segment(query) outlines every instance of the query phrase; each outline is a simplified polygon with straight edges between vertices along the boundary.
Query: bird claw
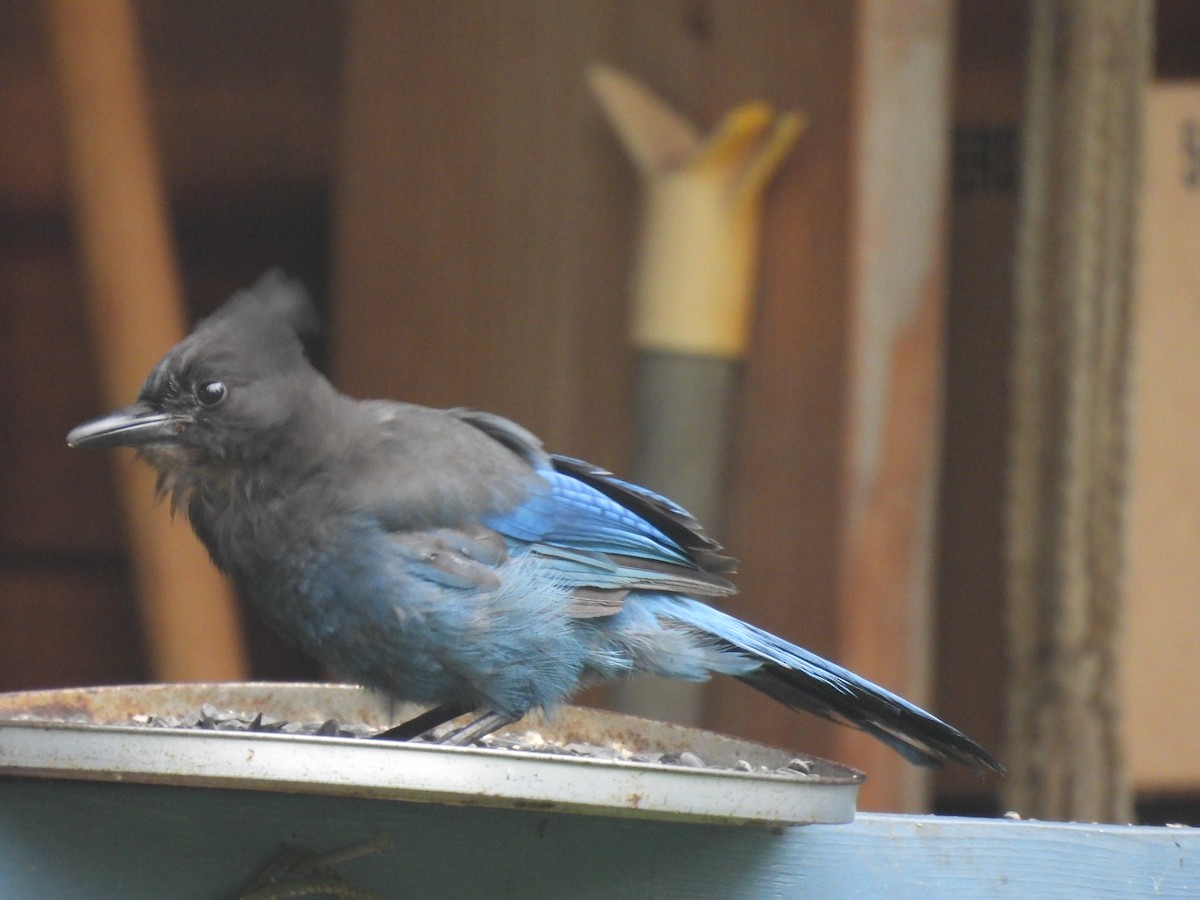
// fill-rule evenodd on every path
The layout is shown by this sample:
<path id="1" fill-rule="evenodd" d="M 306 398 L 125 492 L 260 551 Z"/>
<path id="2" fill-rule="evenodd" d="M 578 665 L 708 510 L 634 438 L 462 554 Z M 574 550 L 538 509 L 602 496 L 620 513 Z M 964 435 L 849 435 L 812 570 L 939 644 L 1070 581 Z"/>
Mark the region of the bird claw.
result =
<path id="1" fill-rule="evenodd" d="M 466 746 L 516 721 L 517 717 L 510 716 L 495 712 L 488 712 L 463 727 L 459 728 L 440 738 L 436 742 L 442 745 L 451 746 Z"/>
<path id="2" fill-rule="evenodd" d="M 452 701 L 433 708 L 409 720 L 375 735 L 374 738 L 379 740 L 408 741 L 430 734 L 436 728 L 454 719 L 471 711 L 471 707 Z"/>
<path id="3" fill-rule="evenodd" d="M 516 721 L 519 718 L 495 712 L 487 712 L 465 725 L 442 735 L 434 734 L 437 728 L 471 710 L 456 702 L 449 702 L 429 710 L 401 724 L 375 735 L 375 739 L 399 741 L 407 741 L 423 738 L 432 743 L 449 746 L 466 746 Z"/>

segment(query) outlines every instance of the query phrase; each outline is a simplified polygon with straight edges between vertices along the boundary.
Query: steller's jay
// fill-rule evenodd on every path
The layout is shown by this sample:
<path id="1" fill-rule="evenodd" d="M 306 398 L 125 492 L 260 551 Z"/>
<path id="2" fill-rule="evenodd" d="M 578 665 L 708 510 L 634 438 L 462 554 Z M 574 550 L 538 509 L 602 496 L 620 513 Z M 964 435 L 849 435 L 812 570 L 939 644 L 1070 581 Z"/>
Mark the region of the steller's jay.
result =
<path id="1" fill-rule="evenodd" d="M 184 510 L 215 561 L 279 635 L 343 675 L 392 696 L 434 707 L 390 735 L 412 738 L 469 711 L 478 717 L 443 740 L 465 744 L 539 709 L 562 703 L 583 686 L 642 671 L 700 682 L 715 672 L 731 675 L 784 704 L 865 730 L 919 765 L 939 766 L 947 757 L 980 771 L 1002 768 L 977 742 L 903 699 L 824 659 L 706 604 L 736 590 L 726 578 L 735 565 L 690 515 L 672 501 L 577 459 L 548 454 L 532 434 L 502 417 L 466 409 L 441 410 L 388 401 L 356 401 L 336 391 L 307 361 L 299 339 L 317 325 L 310 302 L 298 284 L 272 272 L 203 321 L 154 368 L 133 405 L 73 429 L 67 441 L 75 447 L 135 447 L 159 472 L 159 491 Z"/>

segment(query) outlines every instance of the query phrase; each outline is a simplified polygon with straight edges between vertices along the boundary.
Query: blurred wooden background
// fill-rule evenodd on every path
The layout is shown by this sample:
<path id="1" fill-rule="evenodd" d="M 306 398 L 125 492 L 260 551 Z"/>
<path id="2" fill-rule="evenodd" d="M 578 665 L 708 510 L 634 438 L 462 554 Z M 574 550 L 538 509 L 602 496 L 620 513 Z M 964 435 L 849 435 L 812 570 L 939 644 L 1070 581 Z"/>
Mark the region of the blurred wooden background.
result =
<path id="1" fill-rule="evenodd" d="M 927 539 L 928 572 L 904 555 L 897 570 L 927 581 L 934 607 L 897 610 L 904 654 L 876 645 L 889 620 L 875 595 L 844 604 L 859 568 L 847 569 L 848 456 L 861 336 L 853 317 L 863 286 L 856 149 L 871 92 L 863 67 L 871 35 L 902 41 L 886 18 L 865 31 L 870 3 L 698 1 L 460 6 L 458 16 L 425 4 L 409 4 L 390 30 L 362 28 L 380 8 L 367 3 L 212 0 L 203 4 L 142 0 L 137 7 L 181 270 L 194 317 L 273 264 L 305 279 L 335 322 L 332 346 L 317 347 L 317 359 L 348 392 L 492 409 L 523 421 L 556 449 L 628 472 L 632 365 L 623 319 L 636 224 L 634 176 L 584 87 L 583 68 L 596 57 L 629 69 L 706 126 L 734 103 L 757 97 L 806 110 L 811 123 L 768 198 L 760 308 L 733 447 L 725 542 L 742 561 L 741 594 L 728 608 L 904 691 L 1002 754 L 1004 647 L 1002 527 L 1016 159 L 1026 27 L 1024 3 L 987 0 L 925 3 L 917 32 L 944 42 L 951 60 L 946 92 L 944 296 L 932 281 L 916 377 L 933 377 L 917 406 L 905 539 Z M 136 681 L 149 675 L 105 456 L 67 451 L 67 428 L 101 410 L 85 321 L 42 8 L 36 0 L 9 0 L 0 9 L 0 355 L 0 689 Z M 711 692 L 710 725 L 843 759 L 848 751 L 835 730 L 783 711 L 732 684 Z M 1169 76 L 1200 76 L 1200 17 L 1186 0 L 1159 4 L 1159 70 Z M 316 669 L 280 646 L 247 617 L 252 656 L 258 677 L 315 677 Z M 951 771 L 935 783 L 942 809 L 994 811 L 994 786 Z"/>

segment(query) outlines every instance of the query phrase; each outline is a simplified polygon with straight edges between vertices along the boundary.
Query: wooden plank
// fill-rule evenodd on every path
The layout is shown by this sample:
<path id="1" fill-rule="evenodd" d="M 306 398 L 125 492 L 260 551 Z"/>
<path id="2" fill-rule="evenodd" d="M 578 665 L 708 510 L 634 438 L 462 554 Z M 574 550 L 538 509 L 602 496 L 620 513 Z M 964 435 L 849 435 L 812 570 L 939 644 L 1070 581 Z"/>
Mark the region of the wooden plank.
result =
<path id="1" fill-rule="evenodd" d="M 277 196 L 299 188 L 320 189 L 328 184 L 333 169 L 345 5 L 337 2 L 298 4 L 285 0 L 244 3 L 233 0 L 212 0 L 199 4 L 141 3 L 136 5 L 147 75 L 147 87 L 162 166 L 173 196 L 196 196 L 209 206 L 233 204 L 243 196 L 271 189 Z M 13 0 L 0 5 L 0 108 L 5 126 L 0 132 L 0 207 L 45 213 L 66 205 L 70 194 L 58 127 L 44 4 L 31 0 Z"/>
<path id="2" fill-rule="evenodd" d="M 1011 0 L 963 0 L 958 5 L 954 108 L 953 193 L 947 247 L 948 284 L 945 335 L 945 406 L 937 532 L 935 692 L 937 712 L 1003 758 L 1006 663 L 1003 508 L 1007 465 L 1012 339 L 1012 260 L 1014 255 L 1020 117 L 1023 104 L 1024 52 L 1028 34 L 1028 4 Z M 996 781 L 980 779 L 961 767 L 949 767 L 936 777 L 937 793 L 984 806 L 994 801 Z"/>
<path id="3" fill-rule="evenodd" d="M 1156 85 L 1148 95 L 1145 134 L 1145 184 L 1139 272 L 1134 305 L 1134 357 L 1130 471 L 1128 613 L 1122 660 L 1126 714 L 1124 732 L 1135 787 L 1141 791 L 1200 790 L 1200 759 L 1195 724 L 1200 718 L 1200 668 L 1190 664 L 1200 630 L 1200 607 L 1195 600 L 1200 584 L 1200 472 L 1194 463 L 1200 440 L 1200 380 L 1195 365 L 1200 356 L 1200 259 L 1194 249 L 1200 239 L 1200 83 Z"/>
<path id="4" fill-rule="evenodd" d="M 633 220 L 634 186 L 589 94 L 583 67 L 599 53 L 606 6 L 463 4 L 358 5 L 351 7 L 347 97 L 335 254 L 337 265 L 333 360 L 340 385 L 360 396 L 390 396 L 438 406 L 469 405 L 512 416 L 559 448 L 613 465 L 626 457 L 630 354 L 624 343 L 624 288 L 630 250 L 619 222 Z"/>
<path id="5" fill-rule="evenodd" d="M 562 4 L 355 5 L 351 10 L 347 105 L 339 201 L 334 359 L 336 381 L 353 393 L 442 405 L 467 404 L 511 415 L 541 434 L 550 447 L 629 473 L 633 355 L 627 337 L 629 281 L 636 228 L 636 177 L 586 88 L 586 64 L 597 59 L 634 74 L 706 127 L 735 104 L 754 98 L 805 111 L 814 123 L 772 186 L 765 213 L 760 304 L 744 378 L 730 471 L 731 507 L 723 539 L 742 560 L 741 595 L 727 608 L 824 653 L 834 652 L 832 607 L 837 577 L 835 529 L 842 404 L 849 102 L 848 79 L 852 10 L 848 4 L 740 3 L 725 0 L 703 6 L 673 2 Z M 783 745 L 828 750 L 827 728 L 734 684 L 716 687 L 709 724 Z"/>
<path id="6" fill-rule="evenodd" d="M 472 405 L 510 415 L 541 434 L 550 447 L 629 472 L 632 359 L 626 335 L 636 182 L 585 87 L 585 64 L 595 58 L 630 72 L 706 128 L 730 107 L 753 97 L 805 112 L 811 125 L 773 184 L 766 202 L 758 312 L 742 382 L 729 468 L 730 499 L 723 539 L 743 563 L 732 611 L 924 701 L 929 695 L 925 666 L 939 395 L 940 251 L 947 109 L 950 3 L 940 0 L 912 4 L 678 3 L 555 5 L 359 5 L 351 8 L 346 124 L 339 195 L 334 353 L 335 380 L 355 395 L 396 397 L 434 405 Z M 912 809 L 923 791 L 907 764 L 733 685 L 714 685 L 706 723 L 721 730 L 821 753 L 849 753 L 873 771 L 866 805 Z"/>
<path id="7" fill-rule="evenodd" d="M 89 307 L 104 402 L 111 409 L 133 402 L 149 369 L 184 333 L 182 301 L 175 270 L 164 199 L 146 108 L 133 8 L 128 0 L 76 4 L 64 0 L 48 4 L 51 38 L 61 93 L 66 154 L 75 187 L 77 235 L 89 278 Z M 144 623 L 155 675 L 167 681 L 244 678 L 245 664 L 237 610 L 231 589 L 185 523 L 171 520 L 167 507 L 153 508 L 156 474 L 126 454 L 113 457 L 122 496 Z"/>
<path id="8" fill-rule="evenodd" d="M 150 675 L 138 620 L 136 598 L 125 567 L 101 558 L 78 559 L 71 564 L 59 557 L 38 564 L 0 556 L 0 690 L 19 690 L 85 684 L 116 684 L 143 681 Z"/>
<path id="9" fill-rule="evenodd" d="M 852 4 L 710 4 L 711 20 L 679 18 L 643 40 L 637 62 L 653 72 L 655 84 L 678 85 L 686 106 L 709 122 L 721 109 L 710 97 L 728 104 L 760 95 L 780 108 L 802 109 L 810 123 L 765 196 L 757 307 L 749 354 L 742 368 L 735 431 L 730 437 L 729 491 L 723 538 L 740 563 L 737 580 L 741 593 L 722 604 L 727 610 L 826 656 L 839 657 L 837 619 L 839 542 L 837 526 L 844 435 L 846 300 L 848 289 L 850 184 L 846 168 L 851 149 L 851 77 L 854 8 Z M 740 685 L 720 678 L 710 689 L 707 727 L 830 756 L 836 727 L 790 711 Z M 652 60 L 655 42 L 668 50 L 661 64 Z"/>
<path id="10" fill-rule="evenodd" d="M 1129 382 L 1129 313 L 1135 269 L 1143 95 L 1150 75 L 1153 5 L 1147 0 L 1113 0 L 1100 4 L 1079 0 L 1047 0 L 1032 7 L 1016 273 L 1012 424 L 1007 507 L 1009 679 L 1009 775 L 1004 786 L 1005 805 L 1028 816 L 1128 822 L 1133 812 L 1120 724 L 1119 646 L 1123 616 L 1127 389 Z"/>
<path id="11" fill-rule="evenodd" d="M 940 0 L 896 4 L 885 0 L 858 3 L 854 154 L 851 172 L 854 210 L 851 226 L 846 443 L 840 516 L 841 528 L 840 595 L 837 609 L 842 664 L 926 706 L 930 696 L 933 530 L 941 422 L 941 346 L 944 224 L 953 6 Z M 870 809 L 913 810 L 924 808 L 928 788 L 922 773 L 879 742 L 849 731 L 839 731 L 833 757 L 872 774 L 863 790 L 861 804 Z"/>
<path id="12" fill-rule="evenodd" d="M 94 354 L 85 318 L 77 263 L 71 251 L 70 231 L 65 219 L 52 223 L 24 223 L 23 229 L 8 231 L 0 241 L 0 357 L 0 382 L 8 386 L 0 400 L 0 449 L 5 463 L 0 469 L 0 554 L 65 555 L 119 553 L 123 545 L 121 531 L 113 525 L 117 504 L 110 463 L 103 455 L 71 452 L 65 442 L 67 429 L 104 409 L 93 363 Z"/>
<path id="13" fill-rule="evenodd" d="M 231 897 L 285 843 L 324 852 L 382 835 L 395 843 L 390 849 L 339 866 L 342 876 L 385 897 L 527 898 L 531 894 L 576 898 L 715 898 L 741 900 L 806 896 L 924 898 L 1104 898 L 1190 895 L 1200 863 L 1200 832 L 1194 829 L 1096 826 L 998 820 L 862 815 L 851 825 L 766 829 L 631 821 L 529 811 L 511 811 L 237 791 L 6 779 L 0 786 L 0 891 L 12 897 L 87 897 L 93 900 Z"/>

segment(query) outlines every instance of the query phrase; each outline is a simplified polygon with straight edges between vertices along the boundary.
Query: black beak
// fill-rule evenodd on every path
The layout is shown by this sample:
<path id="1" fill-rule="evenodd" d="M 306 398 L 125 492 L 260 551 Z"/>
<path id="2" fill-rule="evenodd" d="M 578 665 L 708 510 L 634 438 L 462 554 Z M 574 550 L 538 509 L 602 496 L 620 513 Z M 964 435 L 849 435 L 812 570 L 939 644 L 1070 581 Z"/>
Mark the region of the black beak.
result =
<path id="1" fill-rule="evenodd" d="M 139 402 L 78 426 L 67 435 L 67 442 L 71 447 L 91 448 L 141 447 L 156 444 L 177 444 L 181 425 L 188 423 L 186 417 L 155 411 L 146 404 Z"/>

